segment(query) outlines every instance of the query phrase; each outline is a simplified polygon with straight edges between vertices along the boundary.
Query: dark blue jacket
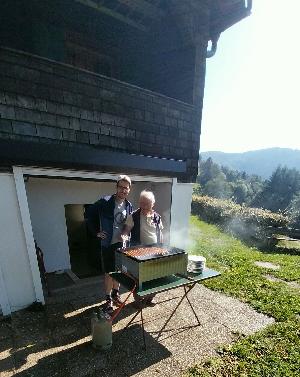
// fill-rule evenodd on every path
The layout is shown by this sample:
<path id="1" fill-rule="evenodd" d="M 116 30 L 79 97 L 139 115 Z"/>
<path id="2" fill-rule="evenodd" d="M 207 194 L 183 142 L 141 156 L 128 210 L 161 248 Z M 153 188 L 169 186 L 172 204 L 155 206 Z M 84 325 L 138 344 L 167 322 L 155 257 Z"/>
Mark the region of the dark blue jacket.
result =
<path id="1" fill-rule="evenodd" d="M 107 238 L 101 240 L 101 246 L 108 247 L 111 243 L 113 232 L 114 213 L 115 203 L 115 195 L 110 196 L 105 196 L 101 198 L 87 209 L 86 215 L 88 230 L 95 236 L 100 230 L 107 232 Z M 125 205 L 127 216 L 131 214 L 133 209 L 131 203 L 125 198 Z"/>

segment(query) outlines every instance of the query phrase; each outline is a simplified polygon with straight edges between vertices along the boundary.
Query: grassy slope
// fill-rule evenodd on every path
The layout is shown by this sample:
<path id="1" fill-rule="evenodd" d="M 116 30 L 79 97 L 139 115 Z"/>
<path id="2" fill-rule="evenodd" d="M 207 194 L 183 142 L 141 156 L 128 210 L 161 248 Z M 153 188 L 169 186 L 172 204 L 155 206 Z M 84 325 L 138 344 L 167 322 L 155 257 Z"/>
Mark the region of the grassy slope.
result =
<path id="1" fill-rule="evenodd" d="M 276 377 L 289 376 L 299 376 L 300 364 L 300 298 L 299 289 L 292 288 L 282 282 L 270 282 L 263 275 L 270 274 L 283 280 L 300 282 L 300 255 L 295 255 L 264 253 L 246 246 L 239 241 L 219 231 L 217 227 L 200 221 L 195 217 L 191 218 L 191 237 L 194 242 L 192 248 L 194 253 L 204 255 L 207 259 L 207 265 L 223 273 L 220 277 L 208 281 L 204 284 L 211 289 L 216 289 L 250 304 L 257 310 L 275 318 L 277 322 L 263 331 L 248 337 L 242 337 L 232 346 L 224 347 L 220 352 L 221 357 L 190 369 L 188 376 L 255 376 L 259 377 L 268 376 Z M 254 261 L 270 262 L 281 266 L 280 270 L 275 271 L 255 266 Z"/>

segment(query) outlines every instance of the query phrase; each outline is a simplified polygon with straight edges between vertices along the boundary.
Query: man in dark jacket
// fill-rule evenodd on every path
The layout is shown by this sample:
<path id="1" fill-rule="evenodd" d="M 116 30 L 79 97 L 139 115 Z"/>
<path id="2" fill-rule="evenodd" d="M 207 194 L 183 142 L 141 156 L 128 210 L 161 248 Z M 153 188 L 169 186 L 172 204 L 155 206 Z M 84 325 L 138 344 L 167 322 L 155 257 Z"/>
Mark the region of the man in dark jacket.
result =
<path id="1" fill-rule="evenodd" d="M 113 310 L 112 304 L 119 306 L 122 304 L 119 295 L 119 283 L 113 280 L 109 274 L 111 272 L 115 272 L 115 250 L 120 247 L 122 247 L 121 233 L 125 222 L 127 218 L 132 212 L 132 205 L 127 199 L 131 186 L 131 181 L 129 177 L 125 175 L 120 175 L 117 181 L 116 193 L 113 195 L 102 197 L 89 208 L 87 212 L 87 224 L 90 232 L 98 238 L 101 242 L 101 250 L 104 270 L 105 274 L 104 281 L 106 298 L 106 302 L 102 309 L 108 312 L 112 312 Z"/>

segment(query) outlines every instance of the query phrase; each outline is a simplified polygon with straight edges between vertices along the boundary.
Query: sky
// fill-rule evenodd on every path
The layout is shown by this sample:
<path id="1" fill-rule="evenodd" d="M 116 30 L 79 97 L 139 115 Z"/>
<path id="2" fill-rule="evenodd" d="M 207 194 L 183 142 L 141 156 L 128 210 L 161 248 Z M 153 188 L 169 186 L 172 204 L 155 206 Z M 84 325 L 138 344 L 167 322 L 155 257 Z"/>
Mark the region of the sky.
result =
<path id="1" fill-rule="evenodd" d="M 252 14 L 221 34 L 215 56 L 207 60 L 206 76 L 200 145 L 200 152 L 208 151 L 241 152 L 276 147 L 300 149 L 300 25 L 299 21 L 300 9 L 300 0 L 253 0 Z"/>

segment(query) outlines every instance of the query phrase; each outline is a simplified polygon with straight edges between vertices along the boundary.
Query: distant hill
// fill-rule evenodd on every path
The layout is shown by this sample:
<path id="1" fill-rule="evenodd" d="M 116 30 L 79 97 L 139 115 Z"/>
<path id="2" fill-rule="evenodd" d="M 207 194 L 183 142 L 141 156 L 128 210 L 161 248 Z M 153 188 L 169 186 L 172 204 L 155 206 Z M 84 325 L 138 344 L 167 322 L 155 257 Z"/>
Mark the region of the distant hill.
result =
<path id="1" fill-rule="evenodd" d="M 241 153 L 228 153 L 216 151 L 201 152 L 200 155 L 203 161 L 210 157 L 212 158 L 214 162 L 220 165 L 226 166 L 234 170 L 244 171 L 248 174 L 255 174 L 260 176 L 265 179 L 269 178 L 274 171 L 279 165 L 300 170 L 300 150 L 284 148 L 271 148 L 259 150 L 251 151 Z"/>

